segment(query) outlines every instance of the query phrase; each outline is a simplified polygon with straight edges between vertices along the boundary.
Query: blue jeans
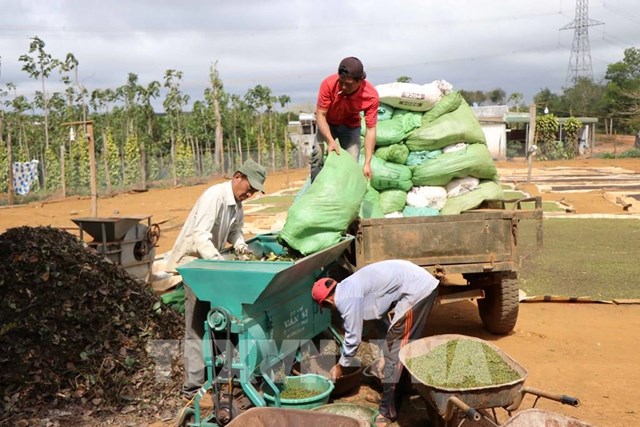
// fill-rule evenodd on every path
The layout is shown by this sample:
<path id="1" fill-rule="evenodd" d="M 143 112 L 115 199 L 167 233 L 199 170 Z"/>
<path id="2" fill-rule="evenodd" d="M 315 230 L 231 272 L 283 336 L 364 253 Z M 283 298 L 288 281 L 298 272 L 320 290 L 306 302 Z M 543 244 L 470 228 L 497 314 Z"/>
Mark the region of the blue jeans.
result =
<path id="1" fill-rule="evenodd" d="M 359 160 L 361 137 L 361 127 L 351 128 L 344 125 L 329 125 L 332 137 L 338 140 L 340 147 L 347 151 L 358 163 Z M 310 177 L 312 183 L 324 165 L 324 144 L 327 140 L 318 131 L 315 136 L 310 163 Z"/>

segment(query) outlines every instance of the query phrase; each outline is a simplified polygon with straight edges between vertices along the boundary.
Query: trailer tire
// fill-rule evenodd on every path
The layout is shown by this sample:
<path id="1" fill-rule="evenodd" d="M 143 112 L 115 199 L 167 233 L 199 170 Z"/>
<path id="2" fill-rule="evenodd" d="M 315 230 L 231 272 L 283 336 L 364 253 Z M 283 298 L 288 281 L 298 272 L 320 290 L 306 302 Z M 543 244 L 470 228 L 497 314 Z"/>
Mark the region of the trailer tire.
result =
<path id="1" fill-rule="evenodd" d="M 485 294 L 485 298 L 478 300 L 478 308 L 480 317 L 486 329 L 493 334 L 506 334 L 513 330 L 517 321 L 519 306 L 519 287 L 517 273 L 513 272 L 503 272 L 498 283 L 493 284 L 484 288 Z"/>

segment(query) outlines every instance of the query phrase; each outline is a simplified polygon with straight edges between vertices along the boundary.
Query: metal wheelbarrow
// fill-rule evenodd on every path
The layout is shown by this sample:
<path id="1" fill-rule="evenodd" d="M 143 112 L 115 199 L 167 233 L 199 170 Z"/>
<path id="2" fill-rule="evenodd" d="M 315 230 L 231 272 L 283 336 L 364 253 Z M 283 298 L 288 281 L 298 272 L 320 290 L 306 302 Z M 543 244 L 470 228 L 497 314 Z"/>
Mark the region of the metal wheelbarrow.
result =
<path id="1" fill-rule="evenodd" d="M 428 416 L 434 426 L 457 426 L 461 425 L 476 426 L 499 426 L 498 415 L 495 408 L 503 408 L 510 416 L 520 405 L 526 394 L 531 394 L 536 396 L 534 407 L 540 397 L 549 399 L 573 406 L 579 406 L 579 400 L 568 396 L 549 393 L 532 388 L 524 387 L 527 371 L 517 362 L 492 343 L 475 337 L 453 334 L 445 334 L 420 339 L 407 344 L 400 350 L 399 357 L 401 362 L 411 375 L 412 381 L 422 398 L 426 401 Z M 487 345 L 497 353 L 519 376 L 517 380 L 495 385 L 466 388 L 448 388 L 427 383 L 413 372 L 407 360 L 428 354 L 435 348 L 448 342 L 457 339 L 471 340 Z"/>

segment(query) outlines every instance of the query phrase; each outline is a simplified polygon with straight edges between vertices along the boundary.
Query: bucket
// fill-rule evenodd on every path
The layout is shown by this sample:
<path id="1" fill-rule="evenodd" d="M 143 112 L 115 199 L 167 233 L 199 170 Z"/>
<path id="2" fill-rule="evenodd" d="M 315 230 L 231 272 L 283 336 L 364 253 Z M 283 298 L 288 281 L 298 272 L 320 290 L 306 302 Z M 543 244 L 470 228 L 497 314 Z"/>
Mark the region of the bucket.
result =
<path id="1" fill-rule="evenodd" d="M 321 392 L 315 396 L 298 399 L 292 399 L 280 398 L 280 406 L 284 408 L 311 409 L 323 405 L 327 403 L 334 388 L 333 383 L 326 377 L 314 374 L 306 374 L 297 376 L 287 376 L 285 383 L 292 387 Z M 268 406 L 276 406 L 276 402 L 271 389 L 263 382 L 262 389 L 264 398 Z"/>
<path id="2" fill-rule="evenodd" d="M 338 361 L 339 356 L 331 354 L 321 354 L 311 357 L 298 364 L 293 365 L 293 374 L 304 374 L 311 373 L 320 375 L 325 377 L 329 377 L 329 373 L 331 369 Z M 361 383 L 364 367 L 360 366 L 358 367 L 343 367 L 342 370 L 343 375 L 335 381 L 332 396 L 336 397 L 348 394 L 358 389 Z"/>

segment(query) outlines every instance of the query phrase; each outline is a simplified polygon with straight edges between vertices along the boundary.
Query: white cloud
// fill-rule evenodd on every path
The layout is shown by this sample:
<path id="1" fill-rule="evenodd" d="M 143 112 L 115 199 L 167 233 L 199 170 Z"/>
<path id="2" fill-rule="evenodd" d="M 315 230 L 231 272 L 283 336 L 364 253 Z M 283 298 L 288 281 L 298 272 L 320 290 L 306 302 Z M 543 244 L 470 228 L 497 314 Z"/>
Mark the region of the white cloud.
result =
<path id="1" fill-rule="evenodd" d="M 411 76 L 416 83 L 427 83 L 436 79 L 448 79 L 456 88 L 470 90 L 504 89 L 507 93 L 522 92 L 527 100 L 545 86 L 558 93 L 565 83 L 573 36 L 573 30 L 558 31 L 574 19 L 575 1 L 540 0 L 535 2 L 456 0 L 441 2 L 414 0 L 395 2 L 381 1 L 326 0 L 322 2 L 245 0 L 227 1 L 204 0 L 176 2 L 167 0 L 76 1 L 0 0 L 0 54 L 2 61 L 0 84 L 14 82 L 21 93 L 29 95 L 40 86 L 23 72 L 18 57 L 28 51 L 29 37 L 37 35 L 46 42 L 46 51 L 61 59 L 70 51 L 79 60 L 80 79 L 89 89 L 121 86 L 130 72 L 138 74 L 141 85 L 153 80 L 161 81 L 167 68 L 183 71 L 183 89 L 190 94 L 192 100 L 201 99 L 208 82 L 209 67 L 215 60 L 227 91 L 242 95 L 257 83 L 269 86 L 275 95 L 288 94 L 295 103 L 313 103 L 320 80 L 334 71 L 341 57 L 355 55 L 363 61 L 369 80 L 376 84 L 387 83 L 402 75 Z M 602 78 L 608 64 L 622 60 L 625 47 L 640 46 L 640 3 L 635 0 L 609 0 L 590 3 L 589 17 L 607 24 L 589 28 L 594 77 Z M 49 90 L 59 90 L 55 74 L 49 85 Z"/>

